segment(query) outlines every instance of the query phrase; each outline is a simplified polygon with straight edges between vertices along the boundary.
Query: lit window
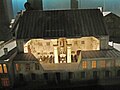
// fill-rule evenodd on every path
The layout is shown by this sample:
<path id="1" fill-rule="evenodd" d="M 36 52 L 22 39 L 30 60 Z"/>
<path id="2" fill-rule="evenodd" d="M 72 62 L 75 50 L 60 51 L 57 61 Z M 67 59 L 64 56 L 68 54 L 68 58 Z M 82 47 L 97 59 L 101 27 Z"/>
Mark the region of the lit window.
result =
<path id="1" fill-rule="evenodd" d="M 3 73 L 2 65 L 0 63 L 0 73 Z"/>
<path id="2" fill-rule="evenodd" d="M 39 70 L 39 64 L 37 63 L 35 63 L 35 70 Z"/>
<path id="3" fill-rule="evenodd" d="M 101 68 L 105 68 L 106 64 L 104 59 L 103 61 L 100 61 Z"/>
<path id="4" fill-rule="evenodd" d="M 7 71 L 7 67 L 6 64 L 3 64 L 4 73 L 5 73 L 9 72 Z"/>
<path id="5" fill-rule="evenodd" d="M 30 71 L 30 64 L 26 64 L 26 71 Z"/>
<path id="6" fill-rule="evenodd" d="M 16 71 L 20 71 L 20 64 L 16 64 Z"/>
<path id="7" fill-rule="evenodd" d="M 87 68 L 87 61 L 83 61 L 82 64 L 82 68 L 85 69 Z"/>
<path id="8" fill-rule="evenodd" d="M 92 68 L 96 68 L 96 61 L 92 61 Z"/>
<path id="9" fill-rule="evenodd" d="M 81 41 L 81 44 L 85 44 L 85 41 Z"/>

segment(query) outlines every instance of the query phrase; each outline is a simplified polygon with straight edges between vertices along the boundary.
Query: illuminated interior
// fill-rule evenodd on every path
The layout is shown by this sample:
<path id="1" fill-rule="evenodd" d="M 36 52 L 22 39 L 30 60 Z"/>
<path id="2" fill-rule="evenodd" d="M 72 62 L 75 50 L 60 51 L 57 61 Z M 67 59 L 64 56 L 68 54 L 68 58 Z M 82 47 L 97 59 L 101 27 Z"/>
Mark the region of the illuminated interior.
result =
<path id="1" fill-rule="evenodd" d="M 3 68 L 4 72 L 5 73 L 9 72 L 7 71 L 7 67 L 6 64 L 3 64 Z"/>
<path id="2" fill-rule="evenodd" d="M 0 73 L 3 73 L 2 65 L 0 63 Z"/>
<path id="3" fill-rule="evenodd" d="M 81 55 L 80 57 L 81 53 L 79 52 L 84 51 L 95 50 L 99 50 L 100 48 L 100 42 L 97 38 L 93 37 L 83 37 L 81 38 L 75 38 L 69 39 L 65 38 L 53 39 L 32 39 L 27 42 L 24 46 L 24 53 L 31 53 L 42 63 L 67 63 L 76 62 L 80 61 Z"/>

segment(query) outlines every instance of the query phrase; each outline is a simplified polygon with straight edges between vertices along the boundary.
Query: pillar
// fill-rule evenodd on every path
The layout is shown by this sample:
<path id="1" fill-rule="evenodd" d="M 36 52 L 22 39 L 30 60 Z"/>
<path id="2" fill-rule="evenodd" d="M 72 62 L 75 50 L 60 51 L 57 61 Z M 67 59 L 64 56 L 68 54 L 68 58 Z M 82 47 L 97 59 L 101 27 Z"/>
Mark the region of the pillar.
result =
<path id="1" fill-rule="evenodd" d="M 71 63 L 71 47 L 69 45 L 67 48 L 67 63 Z"/>
<path id="2" fill-rule="evenodd" d="M 59 63 L 58 60 L 58 51 L 57 46 L 54 46 L 54 63 Z"/>

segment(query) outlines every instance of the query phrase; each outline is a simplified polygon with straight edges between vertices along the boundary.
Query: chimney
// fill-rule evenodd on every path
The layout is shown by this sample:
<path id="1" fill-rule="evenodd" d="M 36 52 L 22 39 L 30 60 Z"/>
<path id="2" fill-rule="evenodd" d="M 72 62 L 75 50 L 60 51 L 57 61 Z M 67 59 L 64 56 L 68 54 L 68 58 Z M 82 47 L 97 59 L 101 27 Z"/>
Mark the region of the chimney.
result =
<path id="1" fill-rule="evenodd" d="M 8 53 L 8 48 L 4 48 L 4 54 L 7 55 Z"/>
<path id="2" fill-rule="evenodd" d="M 78 9 L 78 0 L 71 0 L 71 9 Z"/>
<path id="3" fill-rule="evenodd" d="M 30 6 L 34 8 L 33 9 L 39 10 L 43 10 L 43 4 L 42 0 L 26 0 L 32 5 Z"/>
<path id="4" fill-rule="evenodd" d="M 102 13 L 103 11 L 103 7 L 98 7 L 98 8 Z"/>

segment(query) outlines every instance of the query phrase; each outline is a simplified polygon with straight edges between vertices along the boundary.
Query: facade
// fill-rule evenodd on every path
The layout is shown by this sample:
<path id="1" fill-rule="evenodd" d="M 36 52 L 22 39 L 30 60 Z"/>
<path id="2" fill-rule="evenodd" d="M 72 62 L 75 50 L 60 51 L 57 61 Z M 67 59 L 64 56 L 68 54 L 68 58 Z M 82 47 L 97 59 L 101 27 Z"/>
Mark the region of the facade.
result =
<path id="1" fill-rule="evenodd" d="M 119 83 L 120 73 L 120 52 L 113 48 L 108 45 L 109 40 L 109 36 L 105 25 L 102 13 L 99 9 L 78 9 L 76 10 L 61 10 L 41 11 L 37 10 L 27 11 L 20 13 L 19 22 L 14 25 L 15 36 L 17 45 L 17 52 L 11 60 L 13 68 L 13 74 L 12 72 L 14 86 L 15 85 L 20 85 L 24 83 L 29 83 L 30 85 L 34 83 L 34 85 L 46 85 L 52 83 L 50 82 L 58 84 L 63 83 L 63 82 L 68 84 L 73 83 L 80 82 L 79 86 L 85 84 L 85 80 L 87 82 L 86 85 L 90 80 L 90 84 L 93 80 L 97 84 L 104 84 L 102 85 L 109 84 L 114 84 Z"/>
<path id="2" fill-rule="evenodd" d="M 120 32 L 120 24 L 119 26 L 120 21 L 120 17 L 113 13 L 110 13 L 108 14 L 104 17 L 105 19 L 106 24 L 109 31 L 110 39 L 112 41 L 116 42 L 120 42 L 119 40 Z"/>
<path id="3" fill-rule="evenodd" d="M 8 87 L 13 86 L 14 81 L 13 83 L 14 80 L 13 71 L 12 61 L 16 54 L 17 49 L 15 48 L 14 48 L 10 51 L 8 53 L 8 49 L 6 48 L 4 48 L 5 55 L 4 53 L 4 55 L 0 57 L 0 88 L 3 87 Z"/>

